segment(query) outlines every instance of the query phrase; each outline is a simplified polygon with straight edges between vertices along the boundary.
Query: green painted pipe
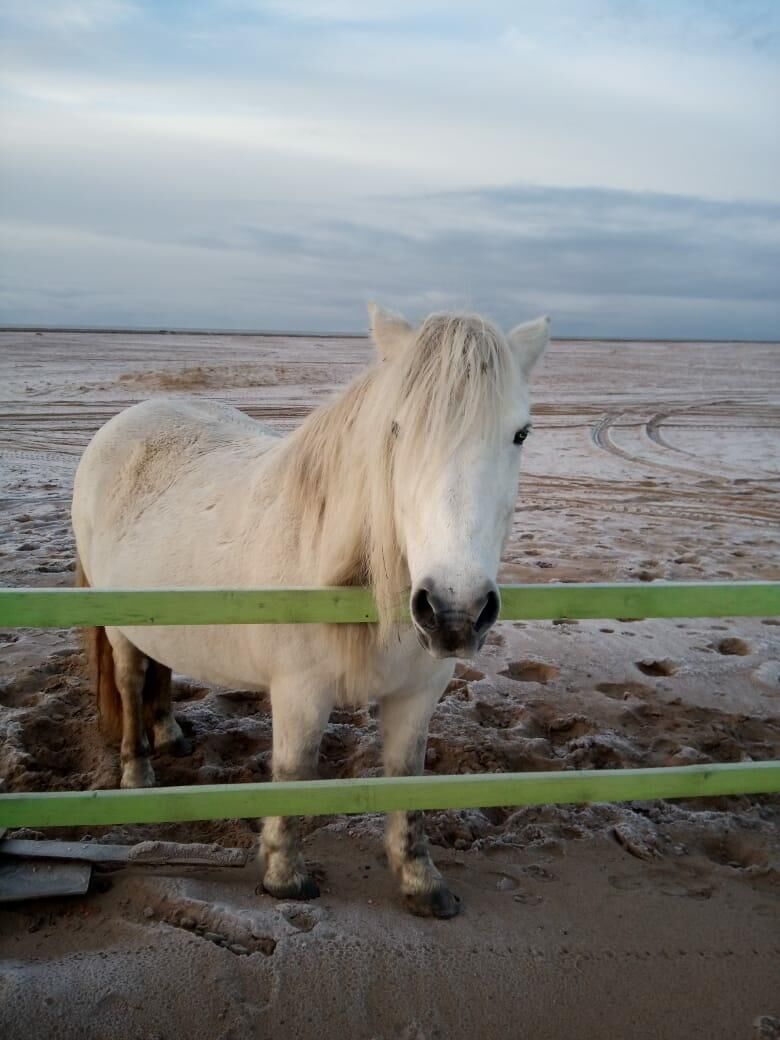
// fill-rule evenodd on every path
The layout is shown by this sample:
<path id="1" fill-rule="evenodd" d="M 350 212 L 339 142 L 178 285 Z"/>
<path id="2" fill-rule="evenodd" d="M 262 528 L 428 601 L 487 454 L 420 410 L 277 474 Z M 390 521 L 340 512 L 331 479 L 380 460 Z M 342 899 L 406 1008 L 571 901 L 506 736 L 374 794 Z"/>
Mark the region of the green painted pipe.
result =
<path id="1" fill-rule="evenodd" d="M 0 589 L 0 627 L 68 627 L 98 625 L 177 625 L 291 623 L 357 623 L 377 621 L 375 606 L 369 588 L 336 588 L 206 589 Z M 780 616 L 780 582 L 758 582 L 698 583 L 655 582 L 651 583 L 510 585 L 502 587 L 502 620 L 613 618 Z M 399 615 L 408 616 L 404 606 Z"/>
<path id="2" fill-rule="evenodd" d="M 0 795 L 0 826 L 52 826 L 158 822 L 280 815 L 308 815 L 381 811 L 680 798 L 780 791 L 780 761 L 629 770 L 324 781 L 265 784 L 223 785 L 129 791 L 99 791 Z M 0 589 L 0 627 L 65 627 L 91 625 L 370 622 L 377 618 L 369 590 L 360 588 L 327 589 L 189 590 Z M 764 582 L 727 583 L 576 584 L 508 586 L 502 587 L 502 619 L 766 616 L 780 613 L 780 583 Z"/>
<path id="3" fill-rule="evenodd" d="M 680 767 L 388 778 L 349 779 L 78 792 L 0 794 L 0 827 L 32 827 L 150 823 L 287 815 L 328 815 L 386 811 L 627 801 L 780 792 L 780 761 L 712 764 Z"/>

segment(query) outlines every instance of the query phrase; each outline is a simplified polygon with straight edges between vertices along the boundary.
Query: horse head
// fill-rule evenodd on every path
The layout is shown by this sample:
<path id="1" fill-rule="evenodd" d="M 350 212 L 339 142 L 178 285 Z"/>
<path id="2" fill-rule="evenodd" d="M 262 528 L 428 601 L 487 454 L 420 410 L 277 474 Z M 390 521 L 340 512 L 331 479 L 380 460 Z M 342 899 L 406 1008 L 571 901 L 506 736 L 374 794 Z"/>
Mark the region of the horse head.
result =
<path id="1" fill-rule="evenodd" d="M 371 305 L 372 334 L 383 360 L 380 378 L 388 436 L 392 441 L 393 501 L 397 539 L 408 566 L 410 585 L 410 615 L 420 644 L 435 658 L 471 656 L 482 646 L 501 609 L 497 578 L 501 554 L 512 525 L 523 445 L 530 431 L 529 375 L 549 340 L 549 321 L 546 317 L 518 326 L 506 335 L 482 318 L 471 315 L 431 315 L 416 329 L 402 318 Z"/>

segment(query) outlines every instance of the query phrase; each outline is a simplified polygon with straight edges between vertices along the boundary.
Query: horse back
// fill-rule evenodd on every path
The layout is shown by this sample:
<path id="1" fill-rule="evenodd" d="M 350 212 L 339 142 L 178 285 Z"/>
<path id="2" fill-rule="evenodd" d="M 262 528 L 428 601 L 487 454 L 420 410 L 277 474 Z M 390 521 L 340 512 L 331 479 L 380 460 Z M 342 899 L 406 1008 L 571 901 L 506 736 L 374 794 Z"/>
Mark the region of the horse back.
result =
<path id="1" fill-rule="evenodd" d="M 254 463 L 280 441 L 259 423 L 228 405 L 185 398 L 154 398 L 120 412 L 98 431 L 81 458 L 75 479 L 72 515 L 78 549 L 88 574 L 94 541 L 109 538 L 115 544 L 158 514 L 176 512 L 182 519 L 208 511 L 212 499 L 222 513 L 231 497 L 236 507 Z"/>

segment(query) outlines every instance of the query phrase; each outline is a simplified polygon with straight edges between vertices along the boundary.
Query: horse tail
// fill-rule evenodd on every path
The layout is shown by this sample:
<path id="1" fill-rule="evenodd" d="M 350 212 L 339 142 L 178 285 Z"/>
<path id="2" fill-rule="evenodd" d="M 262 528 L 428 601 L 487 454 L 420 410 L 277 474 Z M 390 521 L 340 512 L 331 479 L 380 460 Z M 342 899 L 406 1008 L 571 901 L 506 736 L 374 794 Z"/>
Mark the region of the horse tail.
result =
<path id="1" fill-rule="evenodd" d="M 83 630 L 90 676 L 96 695 L 100 730 L 107 742 L 118 743 L 122 736 L 122 709 L 121 698 L 115 679 L 113 651 L 104 627 L 88 627 Z M 75 584 L 78 588 L 89 588 L 90 584 L 80 560 L 77 556 Z"/>

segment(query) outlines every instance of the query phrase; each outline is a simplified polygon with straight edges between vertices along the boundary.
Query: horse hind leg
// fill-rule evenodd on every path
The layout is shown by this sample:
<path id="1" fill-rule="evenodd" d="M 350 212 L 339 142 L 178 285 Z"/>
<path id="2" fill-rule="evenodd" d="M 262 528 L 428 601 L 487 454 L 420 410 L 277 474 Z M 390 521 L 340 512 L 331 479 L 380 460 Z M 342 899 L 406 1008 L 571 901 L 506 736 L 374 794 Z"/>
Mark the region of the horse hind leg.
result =
<path id="1" fill-rule="evenodd" d="M 154 773 L 150 760 L 150 746 L 146 734 L 144 722 L 143 698 L 149 659 L 118 630 L 109 628 L 105 632 L 112 649 L 114 682 L 121 698 L 121 731 L 120 758 L 122 770 L 121 788 L 137 788 L 153 786 L 155 781 Z"/>
<path id="2" fill-rule="evenodd" d="M 184 737 L 180 726 L 173 714 L 171 684 L 172 673 L 171 669 L 148 657 L 143 692 L 144 717 L 147 734 L 151 734 L 151 738 L 155 752 L 180 756 L 191 754 L 193 747 L 191 741 Z"/>

